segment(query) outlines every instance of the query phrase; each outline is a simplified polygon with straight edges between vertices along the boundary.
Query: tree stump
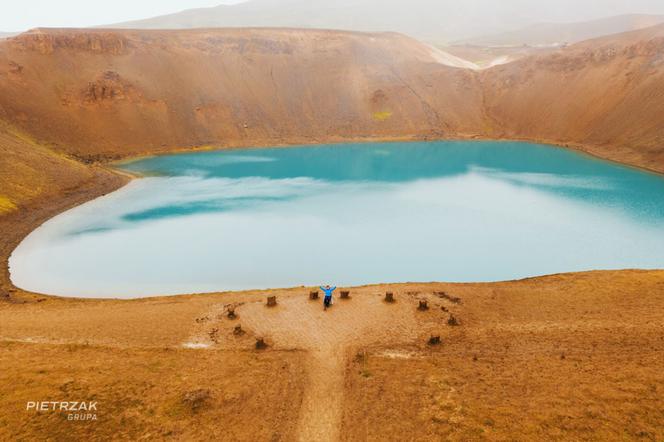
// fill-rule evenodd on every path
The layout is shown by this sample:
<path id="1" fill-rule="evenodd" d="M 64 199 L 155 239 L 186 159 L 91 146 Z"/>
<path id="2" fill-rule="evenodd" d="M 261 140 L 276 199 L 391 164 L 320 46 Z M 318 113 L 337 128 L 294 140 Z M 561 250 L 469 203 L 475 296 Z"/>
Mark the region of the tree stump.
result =
<path id="1" fill-rule="evenodd" d="M 309 294 L 309 299 L 312 300 L 318 300 L 319 298 L 319 292 L 317 291 L 311 291 Z"/>
<path id="2" fill-rule="evenodd" d="M 242 325 L 238 325 L 234 327 L 233 334 L 236 336 L 240 336 L 244 334 L 245 333 L 241 326 Z"/>
<path id="3" fill-rule="evenodd" d="M 231 320 L 233 320 L 237 318 L 237 316 L 234 308 L 229 308 L 227 312 L 227 318 Z"/>
<path id="4" fill-rule="evenodd" d="M 277 304 L 277 300 L 276 296 L 269 296 L 267 299 L 267 306 L 270 307 L 275 307 Z"/>
<path id="5" fill-rule="evenodd" d="M 440 345 L 441 343 L 441 337 L 439 336 L 431 336 L 429 339 L 428 344 L 431 345 Z"/>
<path id="6" fill-rule="evenodd" d="M 450 315 L 450 316 L 448 320 L 448 325 L 451 326 L 459 326 L 460 324 L 456 317 L 454 315 Z"/>
<path id="7" fill-rule="evenodd" d="M 427 300 L 420 300 L 419 303 L 418 310 L 423 311 L 425 311 L 429 309 L 428 302 Z"/>
<path id="8" fill-rule="evenodd" d="M 386 292 L 385 298 L 384 301 L 388 303 L 394 303 L 395 301 L 393 292 Z"/>
<path id="9" fill-rule="evenodd" d="M 340 291 L 340 298 L 343 299 L 349 299 L 350 297 L 350 291 Z"/>
<path id="10" fill-rule="evenodd" d="M 264 338 L 257 338 L 256 341 L 255 348 L 258 350 L 262 350 L 267 348 L 267 344 L 265 343 Z"/>

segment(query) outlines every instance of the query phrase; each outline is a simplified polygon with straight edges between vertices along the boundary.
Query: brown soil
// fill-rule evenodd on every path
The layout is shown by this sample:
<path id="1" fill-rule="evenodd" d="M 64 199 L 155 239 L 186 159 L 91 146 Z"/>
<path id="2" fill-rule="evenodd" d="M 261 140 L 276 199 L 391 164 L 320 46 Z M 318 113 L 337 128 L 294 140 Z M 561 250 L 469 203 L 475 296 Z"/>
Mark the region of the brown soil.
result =
<path id="1" fill-rule="evenodd" d="M 53 298 L 26 304 L 0 303 L 0 358 L 4 371 L 0 383 L 0 407 L 10 411 L 1 416 L 0 439 L 61 438 L 131 439 L 144 438 L 252 440 L 584 440 L 663 439 L 664 403 L 662 398 L 664 342 L 664 272 L 626 271 L 562 275 L 496 284 L 409 284 L 353 288 L 349 300 L 339 300 L 325 313 L 320 301 L 309 301 L 309 288 L 157 298 L 132 301 L 77 300 Z M 72 423 L 60 414 L 29 415 L 25 410 L 27 400 L 68 400 L 99 400 L 98 423 Z M 194 408 L 185 398 L 202 392 L 204 400 Z M 269 345 L 264 351 L 253 349 L 258 336 Z M 386 290 L 395 292 L 395 304 L 382 301 Z M 439 347 L 426 344 L 432 334 L 443 338 Z M 277 307 L 266 307 L 266 296 L 277 295 Z M 428 299 L 429 311 L 417 311 L 420 299 Z M 234 306 L 237 318 L 229 320 L 224 312 Z M 460 320 L 458 326 L 447 325 L 450 313 Z M 457 304 L 438 294 L 442 292 L 461 300 Z M 240 336 L 232 332 L 238 324 L 246 332 Z"/>

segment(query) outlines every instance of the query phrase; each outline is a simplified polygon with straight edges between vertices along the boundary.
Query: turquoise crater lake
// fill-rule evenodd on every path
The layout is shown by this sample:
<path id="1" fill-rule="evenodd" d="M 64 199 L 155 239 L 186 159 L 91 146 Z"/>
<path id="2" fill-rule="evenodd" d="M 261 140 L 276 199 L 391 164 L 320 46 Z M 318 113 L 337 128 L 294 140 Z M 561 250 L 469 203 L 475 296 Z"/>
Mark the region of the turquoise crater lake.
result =
<path id="1" fill-rule="evenodd" d="M 558 148 L 524 143 L 498 142 L 416 142 L 335 145 L 200 152 L 148 158 L 122 164 L 120 168 L 145 175 L 120 190 L 59 215 L 32 232 L 10 256 L 11 279 L 19 287 L 41 293 L 85 297 L 129 297 L 322 284 L 355 285 L 384 282 L 469 281 L 505 280 L 546 274 L 597 269 L 664 268 L 664 178 Z"/>

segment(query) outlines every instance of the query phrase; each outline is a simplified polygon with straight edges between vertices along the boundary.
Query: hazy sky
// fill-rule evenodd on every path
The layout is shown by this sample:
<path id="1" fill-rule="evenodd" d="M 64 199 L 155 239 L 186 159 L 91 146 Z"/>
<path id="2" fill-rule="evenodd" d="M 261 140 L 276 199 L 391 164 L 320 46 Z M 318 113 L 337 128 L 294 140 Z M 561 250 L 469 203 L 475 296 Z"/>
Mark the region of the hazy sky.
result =
<path id="1" fill-rule="evenodd" d="M 192 8 L 215 6 L 224 3 L 229 4 L 242 2 L 242 0 L 118 0 L 108 1 L 78 0 L 0 0 L 0 31 L 21 31 L 36 27 L 84 27 L 142 19 Z M 453 4 L 455 9 L 472 9 L 485 15 L 497 15 L 511 14 L 515 9 L 537 21 L 576 21 L 626 13 L 655 13 L 664 14 L 664 0 L 434 0 L 434 4 L 449 8 Z M 261 0 L 267 3 L 289 2 L 293 0 Z M 324 3 L 328 1 L 334 4 L 339 0 L 315 0 Z M 408 5 L 409 0 L 391 0 L 392 2 L 401 1 Z M 352 0 L 359 2 L 364 0 Z"/>
<path id="2" fill-rule="evenodd" d="M 238 3 L 242 0 L 120 0 L 106 1 L 82 0 L 0 0 L 0 31 L 12 32 L 25 30 L 37 27 L 82 27 L 113 23 L 146 18 L 158 15 L 166 14 L 192 8 L 216 6 L 222 4 Z"/>

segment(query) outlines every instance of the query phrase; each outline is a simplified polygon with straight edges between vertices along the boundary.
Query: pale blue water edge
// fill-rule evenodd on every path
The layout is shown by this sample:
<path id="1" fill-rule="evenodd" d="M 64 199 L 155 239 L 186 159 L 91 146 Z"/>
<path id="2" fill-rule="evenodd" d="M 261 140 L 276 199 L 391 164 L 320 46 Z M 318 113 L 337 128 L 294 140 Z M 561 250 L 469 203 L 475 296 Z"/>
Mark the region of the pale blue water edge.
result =
<path id="1" fill-rule="evenodd" d="M 17 286 L 42 293 L 91 297 L 128 297 L 321 284 L 354 285 L 383 282 L 440 281 L 497 281 L 554 273 L 597 269 L 664 268 L 664 179 L 660 176 L 613 164 L 559 148 L 524 143 L 467 141 L 354 144 L 202 152 L 154 157 L 123 164 L 122 169 L 147 175 L 118 191 L 57 216 L 35 231 L 19 246 L 10 259 L 11 278 Z"/>

